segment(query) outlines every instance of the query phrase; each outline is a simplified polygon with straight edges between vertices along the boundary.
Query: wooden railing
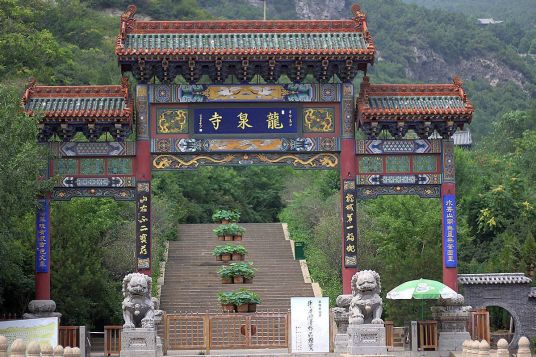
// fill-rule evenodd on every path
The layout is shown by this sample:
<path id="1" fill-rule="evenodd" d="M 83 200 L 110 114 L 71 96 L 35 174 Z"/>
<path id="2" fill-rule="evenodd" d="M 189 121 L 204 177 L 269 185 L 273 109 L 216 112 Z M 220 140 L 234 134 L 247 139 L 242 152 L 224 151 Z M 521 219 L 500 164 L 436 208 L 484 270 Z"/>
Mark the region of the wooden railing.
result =
<path id="1" fill-rule="evenodd" d="M 384 321 L 386 336 L 386 345 L 388 350 L 391 352 L 394 346 L 394 326 L 393 321 Z"/>
<path id="2" fill-rule="evenodd" d="M 485 340 L 489 343 L 491 343 L 490 322 L 489 316 L 489 312 L 485 308 L 481 308 L 471 312 L 470 318 L 468 322 L 468 330 L 473 340 Z"/>
<path id="3" fill-rule="evenodd" d="M 164 342 L 166 350 L 204 350 L 208 353 L 212 349 L 244 349 L 267 348 L 289 348 L 288 333 L 289 313 L 263 313 L 231 314 L 213 314 L 209 313 L 189 314 L 167 314 L 165 321 L 166 331 Z"/>
<path id="4" fill-rule="evenodd" d="M 59 344 L 63 346 L 80 347 L 79 334 L 80 326 L 59 326 L 58 336 Z"/>
<path id="5" fill-rule="evenodd" d="M 438 349 L 438 338 L 437 321 L 418 321 L 418 349 L 422 351 L 430 350 L 434 351 Z"/>
<path id="6" fill-rule="evenodd" d="M 121 348 L 121 334 L 122 326 L 112 325 L 114 326 L 104 326 L 104 357 L 111 356 L 119 356 Z"/>

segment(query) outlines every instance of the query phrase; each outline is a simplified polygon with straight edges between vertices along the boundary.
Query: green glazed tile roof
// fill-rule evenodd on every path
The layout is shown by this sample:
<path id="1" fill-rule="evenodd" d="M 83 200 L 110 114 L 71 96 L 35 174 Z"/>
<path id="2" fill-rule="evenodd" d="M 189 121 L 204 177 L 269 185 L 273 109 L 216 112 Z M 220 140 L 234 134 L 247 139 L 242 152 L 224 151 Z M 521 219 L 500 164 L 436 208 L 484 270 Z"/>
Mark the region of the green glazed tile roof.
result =
<path id="1" fill-rule="evenodd" d="M 460 97 L 452 96 L 371 96 L 367 99 L 371 110 L 387 109 L 390 110 L 402 109 L 411 110 L 431 110 L 440 109 L 444 110 L 453 109 L 459 109 L 461 110 L 465 108 L 465 104 Z"/>
<path id="2" fill-rule="evenodd" d="M 183 33 L 147 34 L 127 34 L 125 42 L 125 49 L 132 51 L 141 50 L 160 50 L 164 49 L 177 50 L 187 50 L 202 49 L 226 51 L 244 49 L 251 49 L 271 52 L 279 50 L 308 50 L 316 52 L 321 52 L 335 50 L 345 50 L 358 51 L 367 49 L 368 45 L 362 33 L 354 32 L 328 32 L 324 33 L 232 33 L 214 34 L 199 33 L 187 34 Z"/>
<path id="3" fill-rule="evenodd" d="M 48 112 L 52 111 L 56 112 L 71 111 L 121 111 L 126 108 L 126 104 L 124 98 L 116 97 L 99 97 L 81 98 L 77 97 L 73 98 L 31 98 L 25 108 L 28 111 L 43 111 Z"/>

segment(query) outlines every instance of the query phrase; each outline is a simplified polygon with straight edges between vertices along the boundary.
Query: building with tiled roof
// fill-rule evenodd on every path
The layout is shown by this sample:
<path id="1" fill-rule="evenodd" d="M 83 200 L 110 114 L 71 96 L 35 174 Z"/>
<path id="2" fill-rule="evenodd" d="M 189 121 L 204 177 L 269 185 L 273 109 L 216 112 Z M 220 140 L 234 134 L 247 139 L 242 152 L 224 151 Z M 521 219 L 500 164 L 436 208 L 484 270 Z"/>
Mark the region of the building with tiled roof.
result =
<path id="1" fill-rule="evenodd" d="M 462 274 L 458 275 L 458 280 L 460 284 L 465 285 L 478 285 L 482 284 L 486 285 L 501 284 L 529 284 L 533 281 L 530 278 L 521 273 L 489 273 L 485 274 Z"/>
<path id="2" fill-rule="evenodd" d="M 31 81 L 26 90 L 22 100 L 26 115 L 39 115 L 39 141 L 46 141 L 54 135 L 65 141 L 70 140 L 76 133 L 81 132 L 91 141 L 95 140 L 106 132 L 110 134 L 117 140 L 122 140 L 132 132 L 133 102 L 129 95 L 128 81 L 125 77 L 120 85 L 84 86 L 38 86 L 35 81 Z"/>
<path id="3" fill-rule="evenodd" d="M 374 62 L 375 48 L 371 36 L 367 28 L 366 17 L 358 6 L 353 5 L 354 18 L 350 20 L 289 20 L 267 21 L 248 20 L 216 21 L 141 21 L 134 18 L 136 7 L 131 5 L 121 18 L 121 29 L 116 44 L 116 51 L 122 72 L 129 71 L 133 73 L 137 80 L 144 82 L 156 75 L 161 82 L 172 82 L 177 75 L 181 75 L 190 83 L 196 82 L 202 74 L 208 74 L 213 82 L 221 83 L 230 75 L 236 76 L 240 81 L 248 82 L 257 74 L 268 82 L 276 82 L 281 74 L 286 74 L 294 82 L 299 82 L 308 74 L 312 74 L 318 82 L 327 82 L 336 74 L 342 81 L 350 82 L 360 70 L 366 72 L 367 65 Z"/>
<path id="4" fill-rule="evenodd" d="M 463 129 L 465 124 L 470 124 L 474 110 L 471 103 L 467 98 L 459 79 L 455 78 L 452 84 L 371 84 L 366 76 L 361 85 L 360 94 L 357 101 L 356 116 L 357 126 L 371 138 L 376 138 L 381 131 L 385 130 L 397 138 L 401 138 L 410 130 L 415 131 L 420 138 L 427 139 L 435 130 L 442 138 L 449 138 L 458 129 Z"/>

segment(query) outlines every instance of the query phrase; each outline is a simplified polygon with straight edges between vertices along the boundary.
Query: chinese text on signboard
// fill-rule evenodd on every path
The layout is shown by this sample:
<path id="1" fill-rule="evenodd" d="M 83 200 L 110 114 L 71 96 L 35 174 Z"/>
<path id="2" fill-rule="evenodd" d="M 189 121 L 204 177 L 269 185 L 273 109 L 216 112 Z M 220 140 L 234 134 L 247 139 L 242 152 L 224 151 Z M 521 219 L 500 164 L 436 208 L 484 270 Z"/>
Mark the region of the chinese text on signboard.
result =
<path id="1" fill-rule="evenodd" d="M 344 267 L 353 268 L 357 267 L 357 236 L 356 205 L 355 182 L 352 180 L 345 180 L 343 190 L 343 213 L 342 217 L 344 240 Z"/>
<path id="2" fill-rule="evenodd" d="M 47 273 L 49 269 L 49 212 L 50 208 L 48 200 L 38 200 L 38 207 L 36 217 L 36 273 Z"/>
<path id="3" fill-rule="evenodd" d="M 151 232 L 150 215 L 150 182 L 139 182 L 137 185 L 137 198 L 136 231 L 136 249 L 138 270 L 143 269 L 150 269 L 150 259 L 151 253 L 150 236 Z"/>
<path id="4" fill-rule="evenodd" d="M 455 195 L 443 195 L 443 208 L 444 232 L 443 234 L 444 240 L 443 244 L 445 261 L 445 266 L 449 268 L 455 268 L 457 265 L 457 245 L 456 222 L 456 202 Z"/>
<path id="5" fill-rule="evenodd" d="M 267 108 L 244 107 L 240 108 L 222 108 L 200 109 L 194 109 L 194 118 L 195 134 L 288 134 L 297 133 L 296 108 L 291 107 L 279 108 Z"/>

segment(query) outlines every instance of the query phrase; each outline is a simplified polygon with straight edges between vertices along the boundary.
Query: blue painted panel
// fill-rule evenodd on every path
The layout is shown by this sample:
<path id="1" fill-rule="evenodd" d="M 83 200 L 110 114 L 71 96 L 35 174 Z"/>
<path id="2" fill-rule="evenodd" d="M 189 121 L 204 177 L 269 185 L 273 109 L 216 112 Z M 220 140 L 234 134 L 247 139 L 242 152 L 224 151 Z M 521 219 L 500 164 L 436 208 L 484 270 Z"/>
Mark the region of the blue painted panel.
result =
<path id="1" fill-rule="evenodd" d="M 445 264 L 446 268 L 457 268 L 457 245 L 456 222 L 456 199 L 455 195 L 444 195 L 443 198 L 443 244 Z"/>
<path id="2" fill-rule="evenodd" d="M 195 134 L 206 134 L 210 135 L 227 134 L 294 134 L 298 132 L 297 117 L 298 111 L 296 107 L 245 107 L 239 108 L 212 108 L 194 109 L 194 122 Z"/>
<path id="3" fill-rule="evenodd" d="M 38 207 L 36 217 L 36 264 L 36 273 L 49 273 L 49 228 L 50 206 L 48 200 L 38 200 Z"/>

